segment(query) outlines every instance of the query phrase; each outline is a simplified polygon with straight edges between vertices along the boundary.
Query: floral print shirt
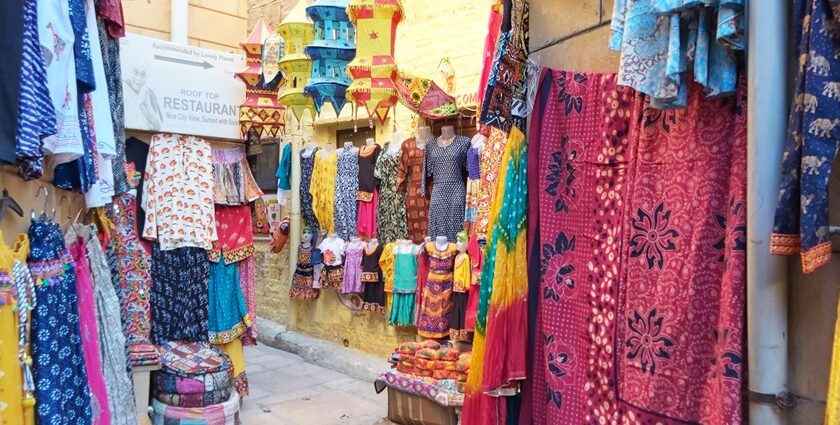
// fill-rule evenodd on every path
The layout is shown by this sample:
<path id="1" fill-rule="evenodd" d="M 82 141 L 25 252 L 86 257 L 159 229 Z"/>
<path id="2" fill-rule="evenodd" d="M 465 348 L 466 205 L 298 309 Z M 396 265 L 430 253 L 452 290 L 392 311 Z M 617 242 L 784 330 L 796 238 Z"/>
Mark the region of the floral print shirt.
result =
<path id="1" fill-rule="evenodd" d="M 157 134 L 152 137 L 148 160 L 144 178 L 143 193 L 143 208 L 146 213 L 143 237 L 158 241 L 163 251 L 184 247 L 193 247 L 211 249 L 212 242 L 218 240 L 213 199 L 212 151 L 209 143 L 199 137 L 170 134 Z"/>

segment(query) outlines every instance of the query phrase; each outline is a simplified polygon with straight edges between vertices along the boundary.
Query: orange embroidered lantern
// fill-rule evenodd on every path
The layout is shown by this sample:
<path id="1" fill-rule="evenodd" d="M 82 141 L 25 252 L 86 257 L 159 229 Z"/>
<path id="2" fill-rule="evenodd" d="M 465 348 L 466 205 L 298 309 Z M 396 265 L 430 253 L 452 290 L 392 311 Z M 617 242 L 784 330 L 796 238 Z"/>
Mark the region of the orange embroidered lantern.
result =
<path id="1" fill-rule="evenodd" d="M 246 68 L 235 75 L 246 85 L 246 94 L 245 101 L 241 104 L 239 118 L 241 136 L 244 140 L 249 135 L 258 139 L 276 139 L 285 126 L 285 109 L 277 100 L 277 94 L 282 77 L 278 72 L 266 73 L 263 64 L 264 60 L 277 62 L 280 52 L 275 46 L 282 41 L 277 37 L 271 37 L 271 32 L 261 17 L 246 40 L 240 43 L 246 55 Z"/>
<path id="2" fill-rule="evenodd" d="M 403 18 L 403 8 L 400 0 L 351 0 L 348 7 L 348 14 L 356 29 L 356 41 L 357 47 L 356 58 L 347 66 L 353 80 L 347 91 L 347 96 L 358 106 L 364 107 L 371 118 L 375 116 L 381 124 L 385 122 L 390 109 L 395 106 L 398 100 L 396 85 L 398 74 L 394 58 L 394 49 L 397 27 Z"/>

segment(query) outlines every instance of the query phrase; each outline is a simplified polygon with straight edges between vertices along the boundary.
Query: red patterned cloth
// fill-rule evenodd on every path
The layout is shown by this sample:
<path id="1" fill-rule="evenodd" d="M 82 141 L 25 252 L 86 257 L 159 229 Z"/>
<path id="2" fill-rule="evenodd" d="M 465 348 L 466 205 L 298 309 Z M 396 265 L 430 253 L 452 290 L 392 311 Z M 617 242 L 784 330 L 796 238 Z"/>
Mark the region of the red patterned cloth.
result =
<path id="1" fill-rule="evenodd" d="M 546 75 L 553 80 L 541 124 L 539 166 L 541 288 L 535 340 L 533 392 L 530 397 L 533 424 L 588 423 L 676 424 L 697 423 L 716 425 L 744 423 L 744 354 L 746 151 L 746 115 L 745 84 L 737 98 L 705 99 L 699 86 L 693 85 L 687 110 L 664 110 L 651 109 L 639 94 L 616 85 L 615 76 L 554 71 Z"/>
<path id="2" fill-rule="evenodd" d="M 247 205 L 231 206 L 215 205 L 215 212 L 218 240 L 212 243 L 212 248 L 209 252 L 209 261 L 218 262 L 223 253 L 225 264 L 235 263 L 252 256 L 255 251 L 250 207 Z"/>

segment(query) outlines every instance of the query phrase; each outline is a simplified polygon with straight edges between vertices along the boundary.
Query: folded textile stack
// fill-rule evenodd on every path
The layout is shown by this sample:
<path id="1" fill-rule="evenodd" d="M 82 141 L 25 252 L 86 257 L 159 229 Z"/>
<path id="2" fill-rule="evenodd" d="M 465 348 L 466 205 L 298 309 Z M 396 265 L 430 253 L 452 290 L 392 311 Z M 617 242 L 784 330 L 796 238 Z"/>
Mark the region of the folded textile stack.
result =
<path id="1" fill-rule="evenodd" d="M 129 351 L 128 361 L 132 367 L 147 366 L 154 366 L 159 365 L 161 361 L 160 356 L 160 352 L 157 347 L 151 344 L 139 342 L 131 345 Z"/>
<path id="2" fill-rule="evenodd" d="M 413 377 L 430 378 L 437 380 L 451 380 L 457 383 L 457 387 L 461 392 L 466 381 L 471 357 L 470 353 L 462 353 L 452 348 L 441 347 L 439 343 L 430 340 L 421 342 L 409 342 L 399 345 L 394 356 L 396 360 L 396 371 Z"/>
<path id="3" fill-rule="evenodd" d="M 205 343 L 168 342 L 161 347 L 161 370 L 152 374 L 153 412 L 153 423 L 158 424 L 174 424 L 219 425 L 233 424 L 234 418 L 238 415 L 239 397 L 233 386 L 233 369 L 231 360 L 219 349 Z"/>

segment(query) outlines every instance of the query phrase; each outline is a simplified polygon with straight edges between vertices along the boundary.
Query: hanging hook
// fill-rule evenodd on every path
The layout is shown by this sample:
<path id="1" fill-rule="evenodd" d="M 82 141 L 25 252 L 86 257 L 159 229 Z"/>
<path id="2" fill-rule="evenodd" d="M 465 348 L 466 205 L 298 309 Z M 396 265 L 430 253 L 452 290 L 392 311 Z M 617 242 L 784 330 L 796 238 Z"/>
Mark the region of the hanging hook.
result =
<path id="1" fill-rule="evenodd" d="M 48 218 L 46 214 L 46 210 L 48 205 L 49 196 L 49 192 L 46 186 L 40 185 L 36 194 L 36 199 L 41 196 L 42 189 L 44 194 L 44 205 L 39 218 L 42 221 Z M 32 221 L 36 221 L 35 211 L 33 207 L 30 214 Z"/>
<path id="2" fill-rule="evenodd" d="M 69 203 L 67 221 L 67 222 L 63 224 L 68 224 L 71 218 L 71 213 L 70 213 L 72 205 L 72 200 L 69 196 L 65 195 L 62 195 L 59 200 L 57 206 L 53 211 L 52 217 L 53 221 L 55 221 L 56 215 L 57 210 L 60 209 L 63 201 L 68 201 Z"/>

